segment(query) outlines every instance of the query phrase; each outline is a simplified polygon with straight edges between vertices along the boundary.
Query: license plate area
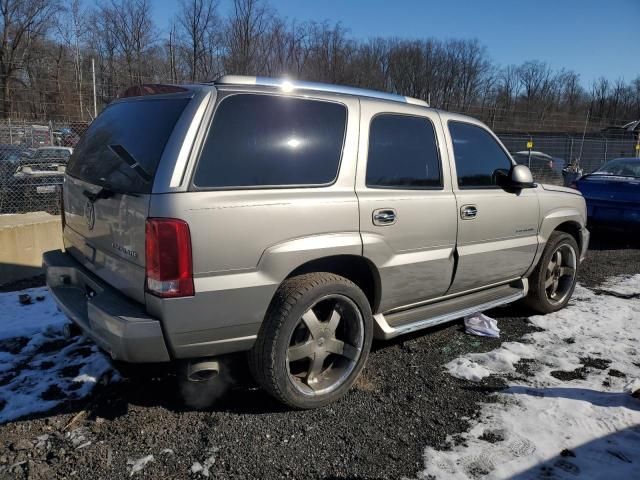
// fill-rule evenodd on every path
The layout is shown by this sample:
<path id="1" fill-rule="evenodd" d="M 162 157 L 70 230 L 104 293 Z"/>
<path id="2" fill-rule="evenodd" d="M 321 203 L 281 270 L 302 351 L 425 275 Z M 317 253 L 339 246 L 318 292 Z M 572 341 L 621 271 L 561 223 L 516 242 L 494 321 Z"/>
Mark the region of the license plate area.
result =
<path id="1" fill-rule="evenodd" d="M 41 194 L 55 193 L 57 189 L 58 188 L 54 185 L 47 185 L 43 186 L 36 186 L 36 193 Z"/>

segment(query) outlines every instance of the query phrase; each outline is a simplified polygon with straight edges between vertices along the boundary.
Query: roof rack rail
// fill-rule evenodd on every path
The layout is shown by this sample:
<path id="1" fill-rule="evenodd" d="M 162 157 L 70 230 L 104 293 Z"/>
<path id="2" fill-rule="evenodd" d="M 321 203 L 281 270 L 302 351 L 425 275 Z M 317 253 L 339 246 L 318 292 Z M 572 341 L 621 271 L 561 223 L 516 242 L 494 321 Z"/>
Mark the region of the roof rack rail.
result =
<path id="1" fill-rule="evenodd" d="M 224 75 L 214 81 L 214 84 L 221 85 L 255 85 L 279 88 L 286 92 L 291 92 L 295 90 L 309 90 L 367 97 L 429 107 L 428 103 L 422 100 L 410 97 L 373 90 L 315 82 L 300 81 L 283 78 L 257 77 L 253 76 L 231 75 Z"/>

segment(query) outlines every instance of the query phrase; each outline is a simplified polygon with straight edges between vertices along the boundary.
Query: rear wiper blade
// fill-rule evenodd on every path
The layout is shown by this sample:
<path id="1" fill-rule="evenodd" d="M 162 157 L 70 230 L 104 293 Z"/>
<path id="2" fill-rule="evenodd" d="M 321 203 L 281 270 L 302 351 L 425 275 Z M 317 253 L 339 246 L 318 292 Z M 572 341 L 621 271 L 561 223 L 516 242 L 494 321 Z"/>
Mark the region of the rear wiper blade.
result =
<path id="1" fill-rule="evenodd" d="M 101 185 L 101 187 L 98 191 L 94 193 L 87 190 L 83 190 L 82 194 L 92 203 L 100 199 L 105 199 L 113 197 L 116 194 L 124 194 L 132 196 L 139 196 L 135 193 L 120 190 L 109 185 L 105 184 L 106 185 Z"/>
<path id="2" fill-rule="evenodd" d="M 120 158 L 126 163 L 144 180 L 148 183 L 152 180 L 151 174 L 145 170 L 125 148 L 122 145 L 117 144 L 113 145 L 109 145 L 109 148 Z"/>
<path id="3" fill-rule="evenodd" d="M 112 197 L 116 192 L 108 188 L 102 187 L 95 193 L 91 192 L 87 190 L 83 190 L 82 194 L 92 203 L 93 203 L 99 199 L 104 199 Z"/>

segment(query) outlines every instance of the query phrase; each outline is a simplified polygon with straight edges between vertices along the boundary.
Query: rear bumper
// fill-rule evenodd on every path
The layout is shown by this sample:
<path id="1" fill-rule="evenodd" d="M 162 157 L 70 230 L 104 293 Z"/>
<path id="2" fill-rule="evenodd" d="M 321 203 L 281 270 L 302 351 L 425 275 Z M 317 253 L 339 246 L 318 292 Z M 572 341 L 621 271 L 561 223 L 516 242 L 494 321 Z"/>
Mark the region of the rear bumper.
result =
<path id="1" fill-rule="evenodd" d="M 55 300 L 63 312 L 82 329 L 83 333 L 92 339 L 114 359 L 134 363 L 168 362 L 170 358 L 159 320 L 148 315 L 142 305 L 129 299 L 104 283 L 69 255 L 59 250 L 44 252 L 43 265 L 46 271 L 46 282 Z"/>

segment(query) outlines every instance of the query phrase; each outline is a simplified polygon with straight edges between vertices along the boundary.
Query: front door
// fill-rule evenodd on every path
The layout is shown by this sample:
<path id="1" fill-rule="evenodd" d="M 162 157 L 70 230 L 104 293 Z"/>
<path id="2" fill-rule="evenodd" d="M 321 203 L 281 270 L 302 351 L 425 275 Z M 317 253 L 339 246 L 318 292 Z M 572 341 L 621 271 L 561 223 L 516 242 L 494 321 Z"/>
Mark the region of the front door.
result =
<path id="1" fill-rule="evenodd" d="M 439 149 L 445 144 L 444 135 L 437 113 L 418 107 L 413 108 L 402 105 L 402 110 L 396 111 L 390 104 L 388 112 L 380 113 L 380 103 L 361 99 L 360 152 L 368 152 L 367 158 L 359 158 L 356 186 L 360 209 L 360 227 L 363 244 L 363 254 L 376 265 L 380 274 L 382 296 L 378 311 L 385 312 L 395 308 L 404 307 L 443 295 L 450 285 L 453 273 L 456 230 L 456 205 L 451 186 L 446 149 Z"/>
<path id="2" fill-rule="evenodd" d="M 522 276 L 531 265 L 538 247 L 539 207 L 536 189 L 532 188 L 508 191 L 497 185 L 495 170 L 511 170 L 512 161 L 493 134 L 482 125 L 465 121 L 449 120 L 445 126 L 450 154 L 454 160 L 452 167 L 455 171 L 453 186 L 457 204 L 458 233 L 457 242 L 458 263 L 449 294 L 458 293 L 516 279 Z"/>

